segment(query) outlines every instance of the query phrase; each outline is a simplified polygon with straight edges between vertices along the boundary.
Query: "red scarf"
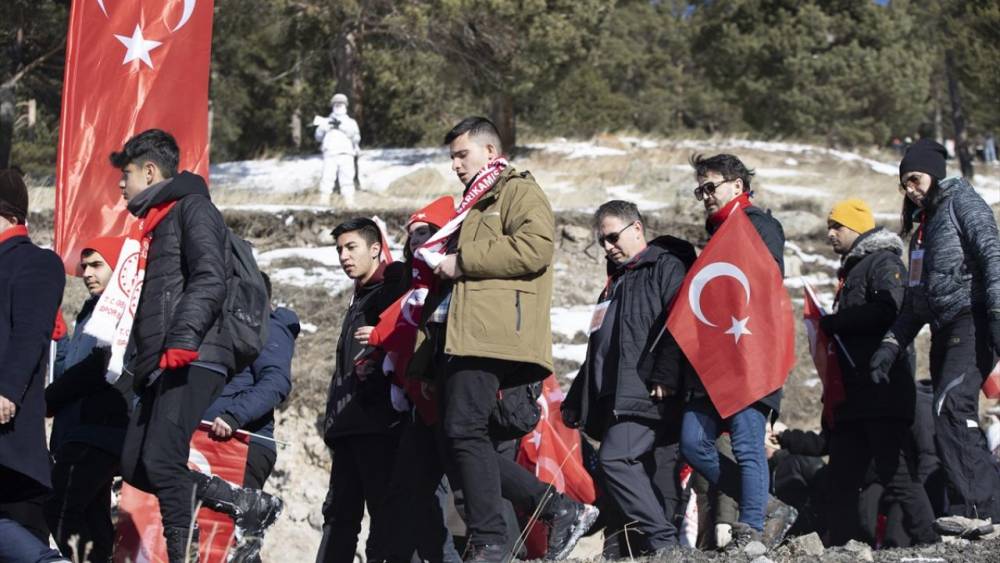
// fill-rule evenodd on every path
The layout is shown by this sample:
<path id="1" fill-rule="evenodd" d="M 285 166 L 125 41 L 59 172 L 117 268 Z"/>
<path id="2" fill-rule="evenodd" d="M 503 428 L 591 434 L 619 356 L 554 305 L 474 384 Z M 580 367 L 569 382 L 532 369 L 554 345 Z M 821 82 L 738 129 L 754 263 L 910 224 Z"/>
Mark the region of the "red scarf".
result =
<path id="1" fill-rule="evenodd" d="M 709 216 L 708 223 L 713 231 L 718 229 L 722 224 L 732 213 L 736 208 L 745 209 L 752 205 L 749 192 L 745 192 L 735 198 L 713 214 Z"/>
<path id="2" fill-rule="evenodd" d="M 12 238 L 19 236 L 29 236 L 27 227 L 24 225 L 17 225 L 7 229 L 0 234 L 0 244 Z"/>

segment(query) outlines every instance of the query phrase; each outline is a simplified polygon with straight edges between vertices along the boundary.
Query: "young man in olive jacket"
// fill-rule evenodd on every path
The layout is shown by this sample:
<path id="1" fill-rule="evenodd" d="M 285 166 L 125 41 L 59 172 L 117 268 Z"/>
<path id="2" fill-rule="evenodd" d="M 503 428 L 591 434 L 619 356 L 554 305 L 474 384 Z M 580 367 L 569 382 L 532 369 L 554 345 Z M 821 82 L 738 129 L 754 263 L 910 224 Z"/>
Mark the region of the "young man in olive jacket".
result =
<path id="1" fill-rule="evenodd" d="M 164 210 L 164 214 L 151 233 L 145 274 L 125 356 L 124 373 L 132 378 L 139 401 L 132 413 L 126 433 L 121 460 L 122 475 L 129 484 L 158 496 L 170 563 L 197 558 L 198 532 L 192 509 L 192 494 L 211 508 L 233 517 L 238 527 L 253 535 L 274 522 L 282 507 L 280 500 L 260 491 L 215 486 L 206 475 L 188 469 L 190 441 L 208 407 L 220 393 L 236 365 L 230 336 L 222 328 L 222 312 L 232 268 L 229 232 L 218 209 L 212 204 L 204 178 L 186 171 L 178 173 L 179 149 L 171 134 L 155 129 L 140 133 L 125 143 L 122 151 L 111 154 L 111 163 L 122 171 L 121 188 L 129 212 L 141 220 L 150 218 L 152 210 Z"/>
<path id="2" fill-rule="evenodd" d="M 673 517 L 679 498 L 676 471 L 680 417 L 683 406 L 680 393 L 681 371 L 686 363 L 679 347 L 665 327 L 668 310 L 694 256 L 694 248 L 687 242 L 664 236 L 647 245 L 645 225 L 635 203 L 615 200 L 601 205 L 593 216 L 598 239 L 607 256 L 608 281 L 600 296 L 591 323 L 587 358 L 562 405 L 563 418 L 570 427 L 586 426 L 591 437 L 602 440 L 598 454 L 608 492 L 628 522 L 642 532 L 648 545 L 637 548 L 640 552 L 653 553 L 679 545 Z M 657 472 L 665 472 L 666 479 L 655 479 Z"/>
<path id="3" fill-rule="evenodd" d="M 333 462 L 328 493 L 323 505 L 323 535 L 316 559 L 317 563 L 349 563 L 353 560 L 366 504 L 373 520 L 380 519 L 383 495 L 388 488 L 399 439 L 401 416 L 390 404 L 390 382 L 382 370 L 382 356 L 360 342 L 356 336 L 359 328 L 376 326 L 381 313 L 404 292 L 402 263 L 385 264 L 381 262 L 381 234 L 376 222 L 366 218 L 355 218 L 338 225 L 333 231 L 341 265 L 346 275 L 355 282 L 353 298 L 344 316 L 336 351 L 336 368 L 330 383 L 324 423 L 324 440 L 332 451 Z M 373 559 L 373 550 L 379 543 L 378 537 L 369 537 L 366 555 Z"/>
<path id="4" fill-rule="evenodd" d="M 831 544 L 840 545 L 852 539 L 862 539 L 873 543 L 876 538 L 863 538 L 858 523 L 858 494 L 873 463 L 877 481 L 885 487 L 885 494 L 901 506 L 906 529 L 915 543 L 932 543 L 940 539 L 932 528 L 934 517 L 928 497 L 916 473 L 916 458 L 908 434 L 914 417 L 915 387 L 911 357 L 900 354 L 880 385 L 872 380 L 868 364 L 886 330 L 892 326 L 903 300 L 905 269 L 901 259 L 903 244 L 896 234 L 876 227 L 869 207 L 862 200 L 850 199 L 836 204 L 828 217 L 828 239 L 834 251 L 841 256 L 840 285 L 835 301 L 835 310 L 821 319 L 820 326 L 827 335 L 838 338 L 845 348 L 838 351 L 846 398 L 835 409 L 829 444 L 830 466 L 833 491 L 829 527 Z"/>

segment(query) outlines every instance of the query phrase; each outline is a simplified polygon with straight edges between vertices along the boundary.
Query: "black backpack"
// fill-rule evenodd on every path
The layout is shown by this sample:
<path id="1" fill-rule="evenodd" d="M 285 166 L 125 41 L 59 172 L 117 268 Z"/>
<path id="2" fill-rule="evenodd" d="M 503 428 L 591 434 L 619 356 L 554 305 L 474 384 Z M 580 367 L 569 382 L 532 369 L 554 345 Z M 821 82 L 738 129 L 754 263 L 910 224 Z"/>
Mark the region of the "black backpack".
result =
<path id="1" fill-rule="evenodd" d="M 227 283 L 227 292 L 222 314 L 223 320 L 222 327 L 229 335 L 232 342 L 235 361 L 235 373 L 239 373 L 251 365 L 257 358 L 266 345 L 268 339 L 269 319 L 271 310 L 270 301 L 263 277 L 254 258 L 251 244 L 229 230 L 227 235 L 232 259 L 232 274 Z"/>

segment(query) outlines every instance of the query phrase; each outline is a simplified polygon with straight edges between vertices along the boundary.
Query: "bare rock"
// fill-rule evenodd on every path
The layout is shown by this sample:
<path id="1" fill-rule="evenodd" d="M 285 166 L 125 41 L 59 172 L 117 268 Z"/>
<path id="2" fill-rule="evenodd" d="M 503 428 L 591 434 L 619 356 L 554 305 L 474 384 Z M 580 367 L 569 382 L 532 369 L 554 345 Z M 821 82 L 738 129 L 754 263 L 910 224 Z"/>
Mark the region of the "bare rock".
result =
<path id="1" fill-rule="evenodd" d="M 743 549 L 744 554 L 752 558 L 764 555 L 767 551 L 767 547 L 763 543 L 759 541 L 752 541 L 746 545 Z"/>
<path id="2" fill-rule="evenodd" d="M 864 543 L 853 540 L 851 540 L 843 546 L 843 549 L 853 555 L 857 561 L 873 562 L 874 559 L 871 547 Z"/>
<path id="3" fill-rule="evenodd" d="M 822 234 L 826 227 L 826 223 L 825 219 L 807 211 L 797 210 L 786 210 L 775 213 L 775 217 L 781 222 L 786 238 L 792 239 Z"/>
<path id="4" fill-rule="evenodd" d="M 825 548 L 818 534 L 814 532 L 807 535 L 795 537 L 788 541 L 788 545 L 789 551 L 792 556 L 819 556 L 823 554 Z"/>
<path id="5" fill-rule="evenodd" d="M 562 226 L 561 233 L 562 239 L 568 242 L 585 245 L 590 243 L 593 236 L 591 230 L 579 225 L 566 224 Z"/>

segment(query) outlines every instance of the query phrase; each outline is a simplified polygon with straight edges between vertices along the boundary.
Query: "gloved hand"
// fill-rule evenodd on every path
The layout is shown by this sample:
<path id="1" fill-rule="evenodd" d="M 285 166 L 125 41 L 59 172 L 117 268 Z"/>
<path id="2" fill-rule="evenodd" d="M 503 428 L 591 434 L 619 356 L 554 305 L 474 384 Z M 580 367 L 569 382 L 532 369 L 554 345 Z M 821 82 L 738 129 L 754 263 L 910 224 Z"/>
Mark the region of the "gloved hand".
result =
<path id="1" fill-rule="evenodd" d="M 871 381 L 876 384 L 887 384 L 889 381 L 889 371 L 899 355 L 900 348 L 898 344 L 893 341 L 883 340 L 880 346 L 872 356 L 869 367 Z"/>
<path id="2" fill-rule="evenodd" d="M 824 333 L 829 336 L 834 336 L 837 332 L 837 320 L 836 313 L 831 313 L 821 317 L 819 321 L 819 326 Z"/>
<path id="3" fill-rule="evenodd" d="M 402 413 L 408 412 L 411 407 L 410 403 L 403 389 L 395 384 L 390 384 L 390 395 L 391 403 L 395 411 Z"/>
<path id="4" fill-rule="evenodd" d="M 162 353 L 159 363 L 160 369 L 169 370 L 179 369 L 187 366 L 198 359 L 198 352 L 194 351 L 179 349 L 168 348 Z"/>

